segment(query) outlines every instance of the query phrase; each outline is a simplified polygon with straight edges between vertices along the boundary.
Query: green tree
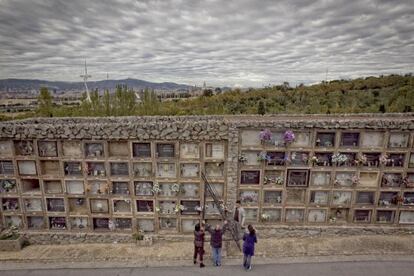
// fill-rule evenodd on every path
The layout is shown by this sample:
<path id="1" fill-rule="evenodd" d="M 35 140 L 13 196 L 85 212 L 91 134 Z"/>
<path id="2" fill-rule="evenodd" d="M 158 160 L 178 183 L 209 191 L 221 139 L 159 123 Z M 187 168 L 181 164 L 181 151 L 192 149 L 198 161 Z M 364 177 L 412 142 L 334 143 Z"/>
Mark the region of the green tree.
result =
<path id="1" fill-rule="evenodd" d="M 46 87 L 42 87 L 40 90 L 40 93 L 38 97 L 38 109 L 37 111 L 40 116 L 48 117 L 52 117 L 53 115 L 53 99 L 51 95 Z"/>
<path id="2" fill-rule="evenodd" d="M 265 105 L 263 101 L 259 101 L 257 111 L 258 114 L 263 115 L 267 112 L 266 111 Z"/>

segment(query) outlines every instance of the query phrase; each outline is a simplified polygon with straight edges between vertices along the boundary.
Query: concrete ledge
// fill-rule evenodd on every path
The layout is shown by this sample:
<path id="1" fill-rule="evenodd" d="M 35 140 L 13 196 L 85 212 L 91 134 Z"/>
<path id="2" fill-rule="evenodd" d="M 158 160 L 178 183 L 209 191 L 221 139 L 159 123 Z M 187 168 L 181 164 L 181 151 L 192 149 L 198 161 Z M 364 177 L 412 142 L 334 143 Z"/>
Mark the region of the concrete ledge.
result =
<path id="1" fill-rule="evenodd" d="M 14 239 L 0 240 L 0 251 L 18 251 L 22 249 L 24 238 L 21 234 L 17 239 Z"/>

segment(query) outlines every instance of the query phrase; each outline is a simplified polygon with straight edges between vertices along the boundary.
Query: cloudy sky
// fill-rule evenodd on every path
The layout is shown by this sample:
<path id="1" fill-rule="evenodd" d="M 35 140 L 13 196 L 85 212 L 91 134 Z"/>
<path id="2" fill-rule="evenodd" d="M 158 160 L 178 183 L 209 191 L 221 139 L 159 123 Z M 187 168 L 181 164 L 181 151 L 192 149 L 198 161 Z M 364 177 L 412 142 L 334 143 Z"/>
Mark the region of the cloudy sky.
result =
<path id="1" fill-rule="evenodd" d="M 287 81 L 294 83 L 309 83 L 318 82 L 325 79 L 348 78 L 371 75 L 414 72 L 414 0 L 401 1 L 347 0 L 288 0 L 284 1 L 246 0 L 162 0 L 156 1 L 118 0 L 0 0 L 0 78 L 35 78 L 52 80 L 78 81 L 85 57 L 93 80 L 106 79 L 108 73 L 110 79 L 135 78 L 158 82 L 167 81 L 200 85 L 205 81 L 210 85 L 245 86 L 260 86 Z"/>

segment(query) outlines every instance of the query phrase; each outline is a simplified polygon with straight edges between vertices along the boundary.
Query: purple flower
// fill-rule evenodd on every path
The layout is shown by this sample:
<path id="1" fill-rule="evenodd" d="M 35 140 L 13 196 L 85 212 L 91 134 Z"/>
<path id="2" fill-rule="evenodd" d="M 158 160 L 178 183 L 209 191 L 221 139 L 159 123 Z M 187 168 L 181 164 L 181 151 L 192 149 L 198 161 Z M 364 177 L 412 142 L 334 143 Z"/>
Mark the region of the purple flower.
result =
<path id="1" fill-rule="evenodd" d="M 264 129 L 261 131 L 260 132 L 259 136 L 260 140 L 265 141 L 270 141 L 272 138 L 272 134 L 270 130 L 268 129 Z"/>
<path id="2" fill-rule="evenodd" d="M 285 143 L 292 143 L 295 139 L 295 134 L 292 132 L 294 131 L 289 130 L 285 131 L 284 136 L 284 138 L 283 136 Z"/>

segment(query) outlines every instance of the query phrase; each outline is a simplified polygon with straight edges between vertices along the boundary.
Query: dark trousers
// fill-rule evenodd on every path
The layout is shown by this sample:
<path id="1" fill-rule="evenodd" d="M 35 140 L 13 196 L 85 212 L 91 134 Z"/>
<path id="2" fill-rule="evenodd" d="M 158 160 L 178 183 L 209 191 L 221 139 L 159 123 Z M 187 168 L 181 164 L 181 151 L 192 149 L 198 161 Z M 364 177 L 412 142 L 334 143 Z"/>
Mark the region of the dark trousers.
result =
<path id="1" fill-rule="evenodd" d="M 244 254 L 243 265 L 245 269 L 249 269 L 249 268 L 251 265 L 251 260 L 252 256 L 250 255 Z"/>
<path id="2" fill-rule="evenodd" d="M 204 249 L 203 247 L 199 247 L 195 246 L 194 249 L 194 254 L 193 258 L 196 262 L 197 258 L 197 254 L 199 257 L 199 261 L 202 262 L 203 262 Z"/>

